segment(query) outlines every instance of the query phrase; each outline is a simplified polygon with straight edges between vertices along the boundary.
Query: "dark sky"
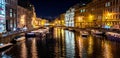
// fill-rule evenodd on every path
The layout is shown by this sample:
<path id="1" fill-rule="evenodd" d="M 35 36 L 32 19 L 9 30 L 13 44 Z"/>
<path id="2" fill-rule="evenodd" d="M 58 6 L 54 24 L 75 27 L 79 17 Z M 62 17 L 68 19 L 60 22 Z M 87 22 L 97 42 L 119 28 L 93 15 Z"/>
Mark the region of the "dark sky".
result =
<path id="1" fill-rule="evenodd" d="M 52 17 L 53 18 L 58 16 L 62 13 L 64 13 L 67 9 L 68 11 L 68 7 L 69 8 L 77 3 L 81 3 L 80 2 L 84 3 L 88 1 L 89 0 L 31 0 L 32 4 L 34 4 L 36 11 L 37 17 L 47 18 Z"/>

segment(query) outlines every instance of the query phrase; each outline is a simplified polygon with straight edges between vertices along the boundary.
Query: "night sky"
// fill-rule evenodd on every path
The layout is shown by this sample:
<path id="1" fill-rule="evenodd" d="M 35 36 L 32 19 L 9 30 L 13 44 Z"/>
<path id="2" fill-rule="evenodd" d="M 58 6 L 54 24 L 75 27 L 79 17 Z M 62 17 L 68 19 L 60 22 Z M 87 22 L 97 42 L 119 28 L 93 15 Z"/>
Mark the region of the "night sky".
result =
<path id="1" fill-rule="evenodd" d="M 38 17 L 50 19 L 52 19 L 58 16 L 62 13 L 65 13 L 66 11 L 67 10 L 72 6 L 78 3 L 85 3 L 89 1 L 90 0 L 30 0 L 31 2 L 35 7 L 36 12 L 37 16 Z"/>

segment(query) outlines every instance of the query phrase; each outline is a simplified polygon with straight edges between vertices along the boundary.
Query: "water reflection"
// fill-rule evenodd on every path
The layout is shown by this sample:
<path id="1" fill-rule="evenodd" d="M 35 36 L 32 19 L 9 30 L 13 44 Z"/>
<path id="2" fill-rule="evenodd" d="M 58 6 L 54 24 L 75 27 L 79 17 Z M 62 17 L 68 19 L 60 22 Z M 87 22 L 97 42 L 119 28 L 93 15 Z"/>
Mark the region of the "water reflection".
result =
<path id="1" fill-rule="evenodd" d="M 37 58 L 37 48 L 36 50 L 37 46 L 36 48 L 36 41 L 34 37 L 31 44 L 31 48 L 32 58 Z"/>
<path id="2" fill-rule="evenodd" d="M 65 33 L 64 29 L 54 28 L 54 38 L 55 38 L 57 42 L 56 41 L 55 52 L 59 54 L 56 55 L 60 57 L 65 57 Z"/>
<path id="3" fill-rule="evenodd" d="M 75 56 L 75 44 L 74 33 L 66 30 L 65 33 L 65 37 L 66 49 L 66 58 L 74 58 Z"/>
<path id="4" fill-rule="evenodd" d="M 103 40 L 102 43 L 103 47 L 102 45 L 103 54 L 104 58 L 113 58 L 112 52 L 112 48 L 109 41 L 104 42 Z"/>
<path id="5" fill-rule="evenodd" d="M 88 53 L 90 56 L 93 52 L 93 45 L 94 43 L 91 35 L 88 39 Z"/>
<path id="6" fill-rule="evenodd" d="M 53 31 L 48 34 L 47 35 L 46 37 L 42 38 L 27 38 L 26 41 L 23 41 L 18 43 L 13 46 L 14 47 L 4 53 L 4 51 L 1 55 L 0 53 L 0 58 L 4 57 L 13 58 L 120 58 L 120 44 L 119 42 L 115 42 L 107 40 L 106 39 L 108 38 L 101 37 L 97 37 L 90 35 L 89 36 L 85 38 L 81 37 L 80 33 L 78 32 L 73 32 L 66 30 L 58 28 L 54 28 Z"/>
<path id="7" fill-rule="evenodd" d="M 21 52 L 20 57 L 23 58 L 27 58 L 27 50 L 26 46 L 25 41 L 23 41 L 20 46 L 21 50 L 19 51 Z"/>
<path id="8" fill-rule="evenodd" d="M 80 58 L 86 58 L 87 54 L 86 56 L 87 51 L 85 47 L 85 45 L 84 40 L 86 39 L 84 39 L 78 34 L 77 33 L 76 38 L 78 43 L 76 44 L 78 44 L 79 54 Z"/>

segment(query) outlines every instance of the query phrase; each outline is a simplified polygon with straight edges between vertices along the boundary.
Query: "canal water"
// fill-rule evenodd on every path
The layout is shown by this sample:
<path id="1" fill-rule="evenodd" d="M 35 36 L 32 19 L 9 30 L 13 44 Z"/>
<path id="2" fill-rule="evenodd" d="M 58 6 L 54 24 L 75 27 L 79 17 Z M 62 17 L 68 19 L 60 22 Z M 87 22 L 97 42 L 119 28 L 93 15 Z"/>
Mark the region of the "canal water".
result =
<path id="1" fill-rule="evenodd" d="M 66 30 L 65 30 L 58 28 L 53 28 L 55 29 L 49 31 L 51 32 L 45 35 L 47 36 L 40 38 L 26 38 L 26 40 L 20 42 L 16 42 L 18 43 L 5 50 L 1 52 L 0 53 L 0 58 L 120 58 L 120 42 L 112 41 L 106 39 L 108 38 L 104 37 L 90 35 L 87 37 L 82 37 L 79 32 L 74 32 Z"/>

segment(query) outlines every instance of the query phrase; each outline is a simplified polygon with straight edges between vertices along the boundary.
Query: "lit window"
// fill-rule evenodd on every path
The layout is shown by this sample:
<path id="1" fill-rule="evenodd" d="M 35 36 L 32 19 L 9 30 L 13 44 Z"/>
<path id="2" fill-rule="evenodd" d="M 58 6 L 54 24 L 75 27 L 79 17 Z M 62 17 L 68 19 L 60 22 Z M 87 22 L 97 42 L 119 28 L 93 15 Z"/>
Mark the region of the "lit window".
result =
<path id="1" fill-rule="evenodd" d="M 110 6 L 110 2 L 106 3 L 109 5 L 107 6 Z"/>
<path id="2" fill-rule="evenodd" d="M 106 2 L 108 3 L 105 3 L 105 7 L 109 7 L 110 6 L 110 2 Z"/>
<path id="3" fill-rule="evenodd" d="M 12 17 L 12 12 L 13 12 L 11 8 L 10 10 L 10 17 Z"/>
<path id="4" fill-rule="evenodd" d="M 85 12 L 85 9 L 83 9 L 83 12 Z"/>
<path id="5" fill-rule="evenodd" d="M 82 13 L 82 10 L 79 11 Z"/>
<path id="6" fill-rule="evenodd" d="M 12 12 L 12 9 L 10 9 L 10 12 Z"/>
<path id="7" fill-rule="evenodd" d="M 10 13 L 10 17 L 12 17 L 12 13 Z"/>
<path id="8" fill-rule="evenodd" d="M 14 17 L 15 19 L 16 15 L 14 12 Z"/>

